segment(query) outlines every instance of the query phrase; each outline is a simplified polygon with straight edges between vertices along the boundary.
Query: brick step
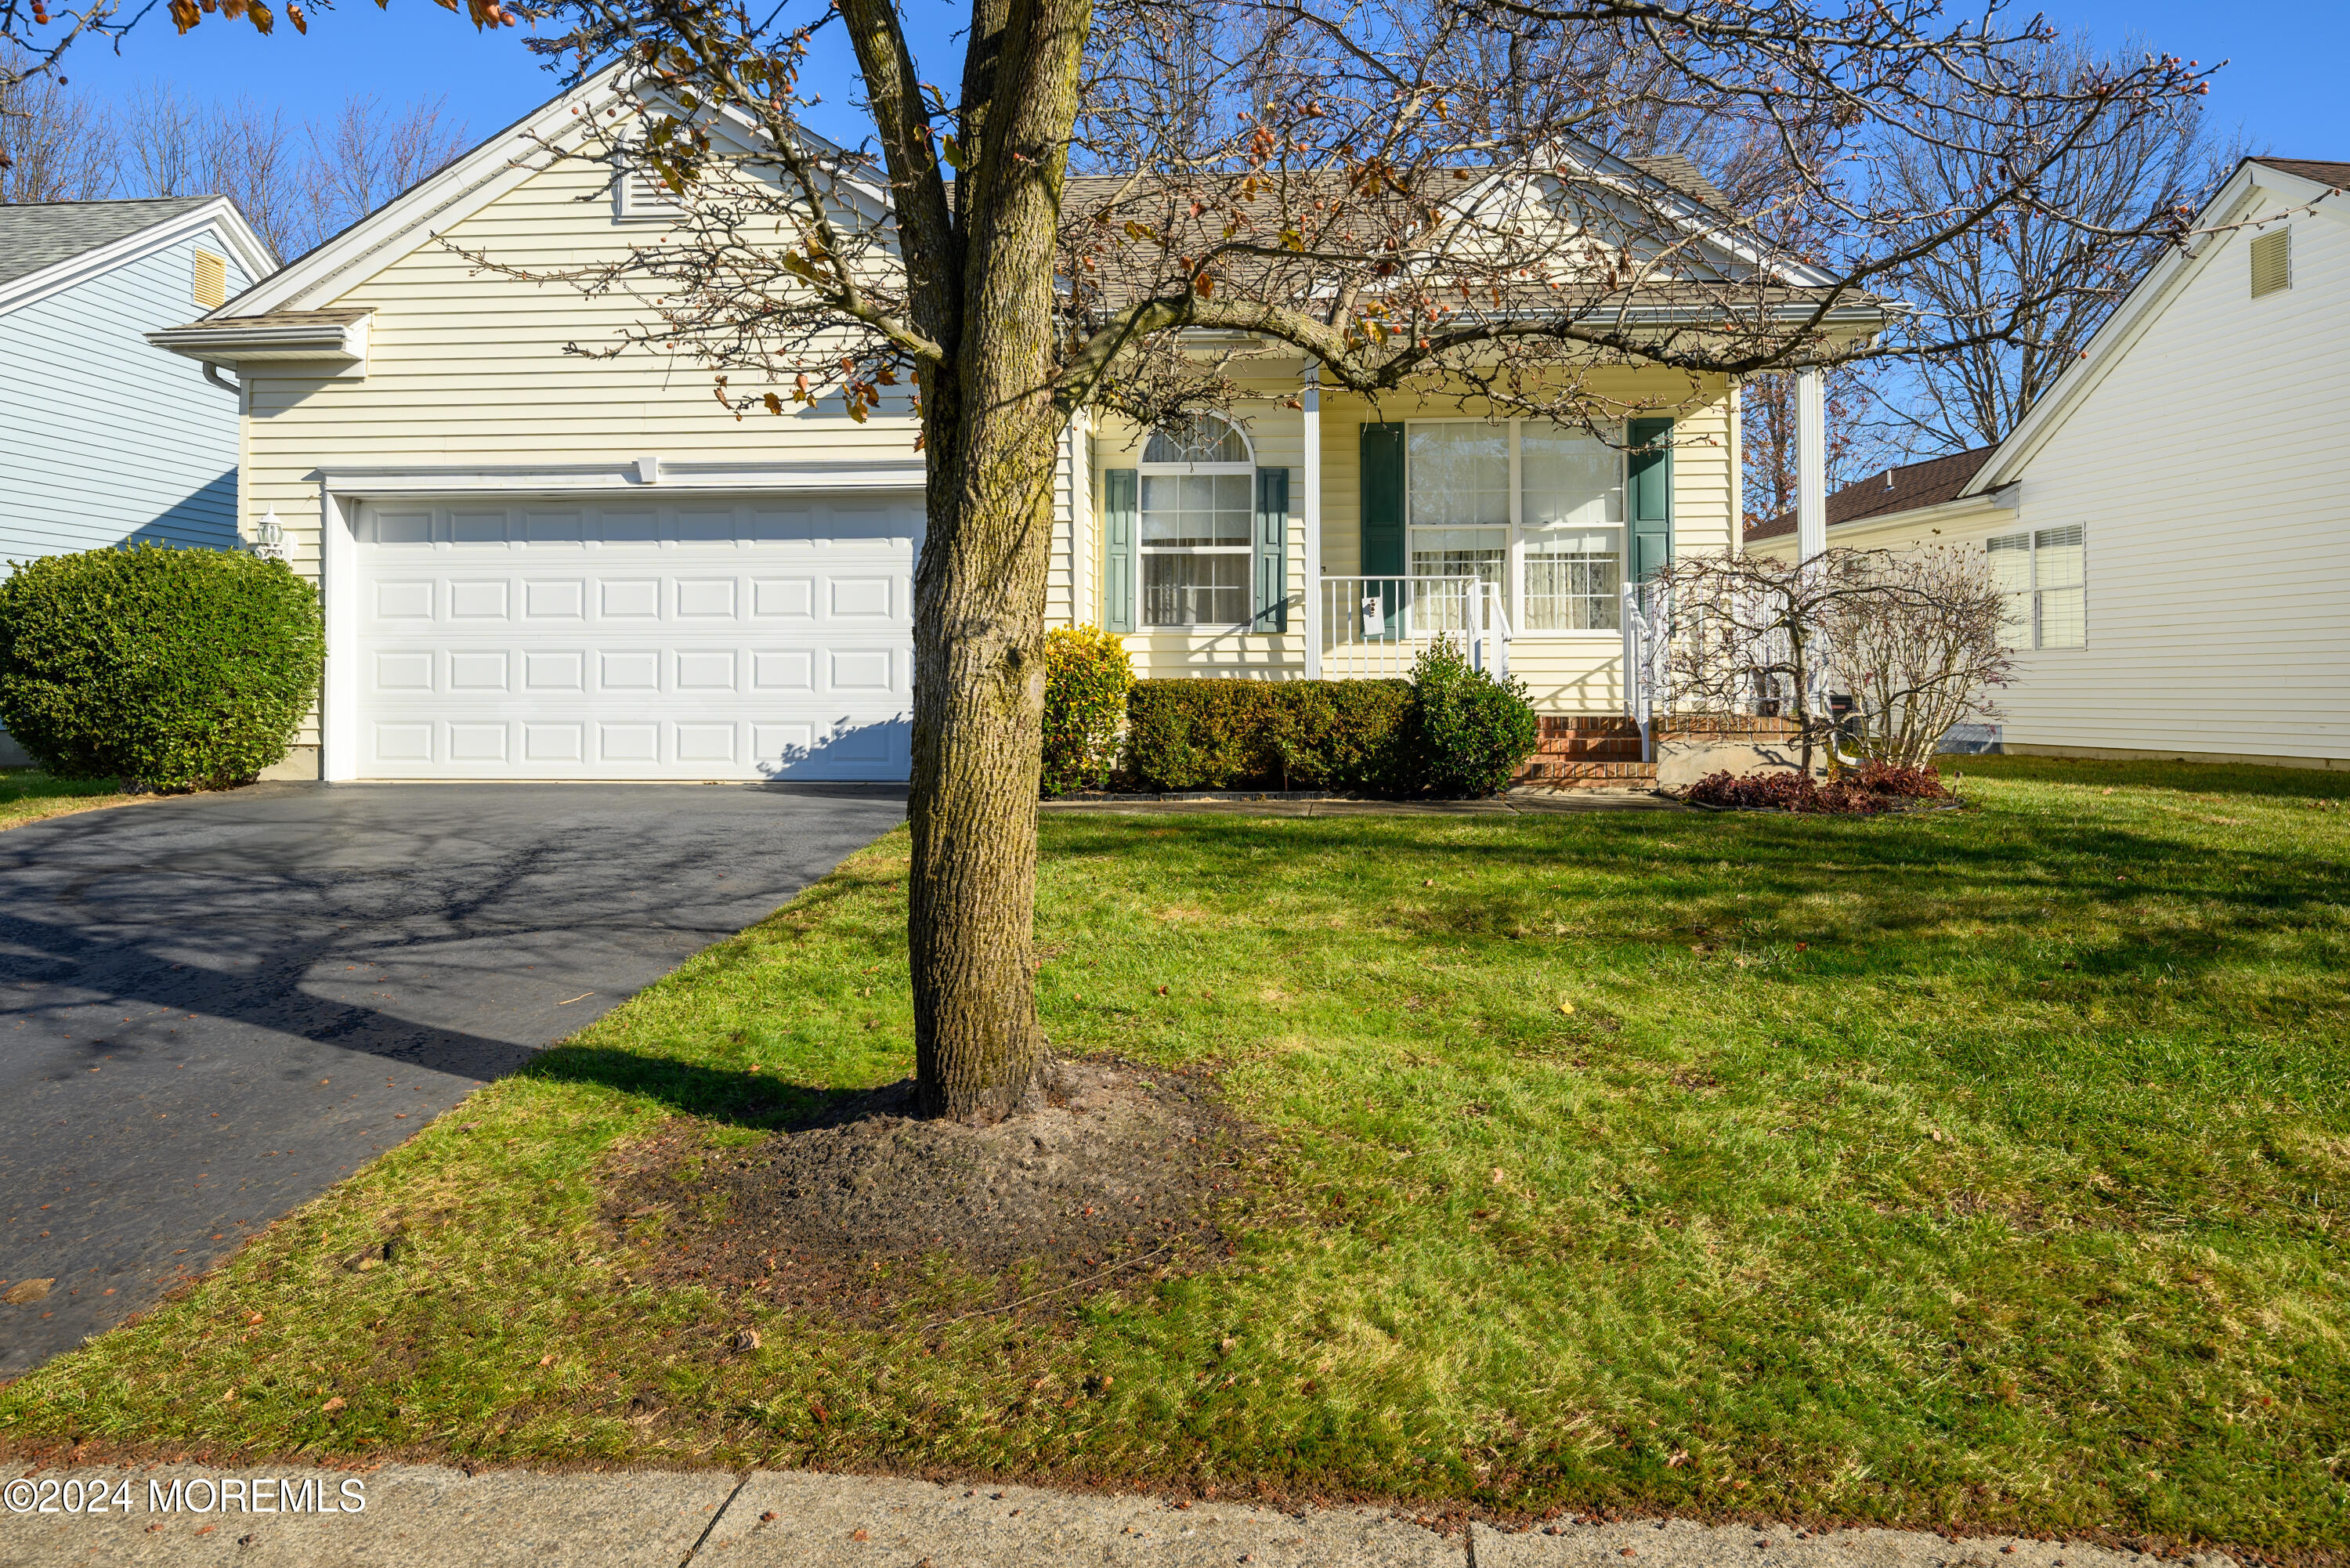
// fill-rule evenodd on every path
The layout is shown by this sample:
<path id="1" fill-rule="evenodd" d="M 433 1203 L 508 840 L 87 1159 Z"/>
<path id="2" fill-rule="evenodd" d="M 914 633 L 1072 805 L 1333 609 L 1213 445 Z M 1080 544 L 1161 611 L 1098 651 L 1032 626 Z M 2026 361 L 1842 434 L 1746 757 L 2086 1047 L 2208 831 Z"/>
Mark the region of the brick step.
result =
<path id="1" fill-rule="evenodd" d="M 1535 756 L 1542 759 L 1602 761 L 1639 761 L 1641 749 L 1638 738 L 1601 737 L 1558 740 L 1545 738 L 1538 742 Z"/>
<path id="2" fill-rule="evenodd" d="M 1518 782 L 1547 787 L 1653 787 L 1657 775 L 1656 763 L 1633 761 L 1562 761 L 1536 758 L 1523 766 L 1517 776 Z"/>
<path id="3" fill-rule="evenodd" d="M 1626 715 L 1571 715 L 1546 714 L 1538 716 L 1538 732 L 1544 739 L 1572 737 L 1630 737 L 1637 741 L 1638 734 L 1638 722 Z"/>

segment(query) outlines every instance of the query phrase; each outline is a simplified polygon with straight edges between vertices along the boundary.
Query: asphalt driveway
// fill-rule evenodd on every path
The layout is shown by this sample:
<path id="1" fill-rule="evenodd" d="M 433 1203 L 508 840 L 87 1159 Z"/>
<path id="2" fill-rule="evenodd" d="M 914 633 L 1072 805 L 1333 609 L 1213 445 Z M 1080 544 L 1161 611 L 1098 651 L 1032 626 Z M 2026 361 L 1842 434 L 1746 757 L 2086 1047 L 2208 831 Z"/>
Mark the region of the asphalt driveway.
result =
<path id="1" fill-rule="evenodd" d="M 905 815 L 903 790 L 880 786 L 421 784 L 276 785 L 89 812 L 0 832 L 0 1295 L 28 1280 L 56 1280 L 45 1299 L 0 1306 L 0 1377 L 13 1376 L 155 1303 L 175 1282 L 214 1265 L 244 1238 L 714 941 L 754 922 Z"/>

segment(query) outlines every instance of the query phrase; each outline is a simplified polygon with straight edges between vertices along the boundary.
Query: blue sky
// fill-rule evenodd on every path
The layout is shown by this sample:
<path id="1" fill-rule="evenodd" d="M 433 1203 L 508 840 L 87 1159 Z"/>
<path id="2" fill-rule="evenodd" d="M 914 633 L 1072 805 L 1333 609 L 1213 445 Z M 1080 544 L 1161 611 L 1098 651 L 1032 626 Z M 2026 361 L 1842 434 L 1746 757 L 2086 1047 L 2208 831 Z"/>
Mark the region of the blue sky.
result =
<path id="1" fill-rule="evenodd" d="M 552 96 L 554 82 L 520 46 L 518 30 L 486 36 L 426 0 L 392 0 L 387 12 L 367 0 L 342 0 L 336 9 L 314 11 L 307 38 L 281 22 L 274 37 L 262 38 L 247 26 L 213 16 L 185 38 L 175 36 L 158 5 L 117 56 L 85 47 L 74 55 L 68 72 L 76 86 L 109 97 L 142 77 L 163 76 L 197 96 L 252 96 L 303 116 L 328 113 L 351 91 L 372 92 L 391 102 L 446 95 L 450 108 L 479 138 Z M 2062 27 L 2086 31 L 2102 47 L 2117 47 L 2132 36 L 2205 63 L 2230 60 L 2213 86 L 2209 110 L 2221 133 L 2241 125 L 2254 146 L 2287 156 L 2350 160 L 2350 112 L 2340 107 L 2339 64 L 2350 52 L 2350 6 L 2342 0 L 2283 0 L 2261 7 L 2204 0 L 2046 0 L 2045 14 Z M 921 64 L 931 78 L 950 82 L 959 74 L 960 53 L 951 37 L 966 10 L 951 0 L 906 0 L 925 45 Z M 850 86 L 837 55 L 817 62 L 816 78 L 841 73 L 826 98 L 845 107 Z"/>

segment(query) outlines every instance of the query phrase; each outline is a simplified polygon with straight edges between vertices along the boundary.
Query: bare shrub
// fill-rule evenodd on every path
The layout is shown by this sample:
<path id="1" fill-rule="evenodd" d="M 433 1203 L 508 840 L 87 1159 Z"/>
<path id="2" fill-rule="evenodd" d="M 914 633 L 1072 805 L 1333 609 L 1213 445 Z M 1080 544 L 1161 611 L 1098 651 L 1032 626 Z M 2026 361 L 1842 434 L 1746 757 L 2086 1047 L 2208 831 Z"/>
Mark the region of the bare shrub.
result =
<path id="1" fill-rule="evenodd" d="M 1838 689 L 1854 698 L 1854 711 L 1843 732 L 1864 759 L 1901 767 L 1924 768 L 1954 725 L 1994 718 L 1991 692 L 2012 677 L 2012 659 L 2005 640 L 2011 609 L 1981 550 L 1938 545 L 1898 553 L 1869 552 L 1858 556 L 1854 576 L 1869 583 L 1869 592 L 1833 597 L 1822 606 L 1825 666 Z"/>
<path id="2" fill-rule="evenodd" d="M 1674 562 L 1659 576 L 1668 618 L 1666 672 L 1669 705 L 1683 711 L 1760 711 L 1792 722 L 1806 776 L 1822 752 L 1842 762 L 1846 741 L 1862 759 L 1913 768 L 1923 766 L 1954 723 L 1993 716 L 1991 691 L 2010 680 L 2012 660 L 2002 640 L 2007 606 L 1979 552 L 1936 547 L 1906 553 L 1832 549 L 1803 564 L 1760 556 L 1704 556 Z M 1852 697 L 1850 711 L 1839 711 L 1835 695 Z"/>

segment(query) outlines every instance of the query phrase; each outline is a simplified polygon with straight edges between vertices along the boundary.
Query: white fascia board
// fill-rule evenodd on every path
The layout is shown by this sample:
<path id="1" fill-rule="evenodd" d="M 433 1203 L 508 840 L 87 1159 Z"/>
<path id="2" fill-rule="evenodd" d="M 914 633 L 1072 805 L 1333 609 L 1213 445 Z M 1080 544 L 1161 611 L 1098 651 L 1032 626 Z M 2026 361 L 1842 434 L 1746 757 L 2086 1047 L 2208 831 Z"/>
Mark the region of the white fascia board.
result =
<path id="1" fill-rule="evenodd" d="M 2224 234 L 2206 234 L 2191 248 L 2169 250 L 2145 275 L 2093 337 L 2083 354 L 2038 400 L 1969 483 L 1962 494 L 1975 494 L 2012 483 L 2072 412 L 2098 385 L 2221 246 Z M 2215 194 L 2189 226 L 2197 230 L 2241 222 L 2266 198 L 2283 206 L 2305 205 L 2324 196 L 2327 188 L 2246 160 Z"/>
<path id="2" fill-rule="evenodd" d="M 361 497 L 405 497 L 503 494 L 587 495 L 729 492 L 782 493 L 919 491 L 925 485 L 926 463 L 920 454 L 902 459 L 778 463 L 659 462 L 655 484 L 644 483 L 642 461 L 635 457 L 606 463 L 549 466 L 519 465 L 359 467 L 321 468 L 314 476 L 330 494 Z"/>
<path id="3" fill-rule="evenodd" d="M 623 96 L 618 82 L 623 66 L 615 64 L 546 104 L 521 121 L 225 305 L 211 320 L 327 307 L 344 293 L 456 224 L 551 164 L 547 148 L 577 140 L 581 122 Z"/>
<path id="4" fill-rule="evenodd" d="M 643 106 L 658 105 L 662 111 L 691 121 L 729 143 L 740 154 L 747 158 L 768 157 L 765 132 L 751 116 L 733 104 L 715 110 L 705 109 L 689 117 L 678 101 L 657 89 L 642 88 L 636 95 Z M 843 176 L 836 178 L 832 189 L 858 207 L 861 216 L 872 222 L 886 221 L 891 214 L 891 195 L 887 188 L 869 180 Z M 803 127 L 799 140 L 818 156 L 846 158 L 845 148 Z"/>
<path id="5" fill-rule="evenodd" d="M 18 278 L 0 287 L 0 314 L 15 310 L 156 253 L 212 230 L 249 276 L 262 275 L 276 266 L 275 259 L 232 202 L 224 196 Z"/>

